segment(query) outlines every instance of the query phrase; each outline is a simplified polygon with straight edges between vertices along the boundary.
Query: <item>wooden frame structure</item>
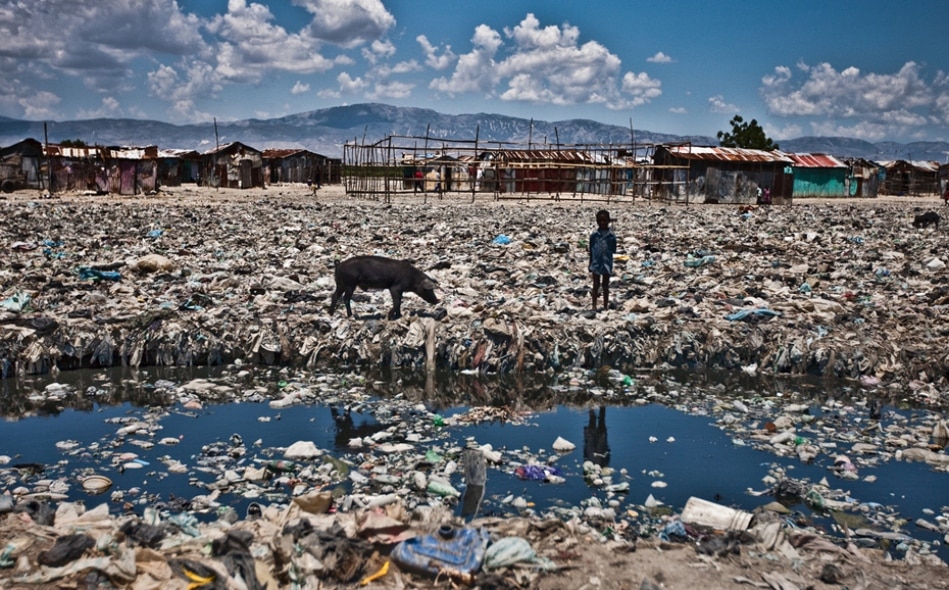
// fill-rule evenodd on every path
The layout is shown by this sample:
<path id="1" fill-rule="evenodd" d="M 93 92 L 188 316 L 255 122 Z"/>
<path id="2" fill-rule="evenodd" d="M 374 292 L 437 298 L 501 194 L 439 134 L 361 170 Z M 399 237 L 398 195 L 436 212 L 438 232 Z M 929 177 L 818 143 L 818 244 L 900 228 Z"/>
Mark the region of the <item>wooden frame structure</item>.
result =
<path id="1" fill-rule="evenodd" d="M 371 144 L 361 143 L 357 140 L 344 145 L 342 181 L 347 194 L 381 198 L 390 203 L 393 197 L 422 193 L 423 199 L 469 196 L 472 201 L 480 197 L 502 199 L 580 200 L 615 202 L 635 199 L 688 201 L 688 192 L 669 183 L 688 186 L 690 165 L 658 166 L 652 163 L 657 144 L 609 144 L 545 145 L 473 140 L 456 140 L 425 137 L 393 135 Z M 668 168 L 675 168 L 677 173 L 670 176 Z"/>

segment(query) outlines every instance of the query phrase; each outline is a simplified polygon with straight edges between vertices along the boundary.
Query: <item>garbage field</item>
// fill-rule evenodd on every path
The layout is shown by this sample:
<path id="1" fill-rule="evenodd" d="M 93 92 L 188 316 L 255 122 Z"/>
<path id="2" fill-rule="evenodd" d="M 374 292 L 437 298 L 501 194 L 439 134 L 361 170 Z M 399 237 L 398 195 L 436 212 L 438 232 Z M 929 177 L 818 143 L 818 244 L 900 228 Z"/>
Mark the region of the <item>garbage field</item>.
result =
<path id="1" fill-rule="evenodd" d="M 926 200 L 747 208 L 626 203 L 614 206 L 612 227 L 618 239 L 610 309 L 592 313 L 586 244 L 602 202 L 508 201 L 420 198 L 395 202 L 352 200 L 325 192 L 312 197 L 305 189 L 272 187 L 257 193 L 189 188 L 138 199 L 91 197 L 0 200 L 3 215 L 2 318 L 3 375 L 44 373 L 53 369 L 123 365 L 210 365 L 234 361 L 314 367 L 343 363 L 369 367 L 435 367 L 495 373 L 556 371 L 571 367 L 731 369 L 770 374 L 803 374 L 864 380 L 884 387 L 897 382 L 914 397 L 935 402 L 947 370 L 949 332 L 941 320 L 949 298 L 942 229 L 912 227 L 913 210 L 930 205 Z M 335 287 L 333 268 L 341 260 L 367 253 L 408 260 L 437 283 L 435 306 L 406 291 L 400 319 L 387 321 L 392 302 L 388 290 L 354 292 L 351 321 L 340 306 L 332 316 L 326 311 Z"/>
<path id="2" fill-rule="evenodd" d="M 272 187 L 254 194 L 186 188 L 134 199 L 70 195 L 44 199 L 18 193 L 3 200 L 0 344 L 4 389 L 0 414 L 0 579 L 4 588 L 349 588 L 693 588 L 699 579 L 706 588 L 947 588 L 949 583 L 941 553 L 949 538 L 949 502 L 931 502 L 910 518 L 899 509 L 906 482 L 876 481 L 896 465 L 936 489 L 949 473 L 945 329 L 941 318 L 948 296 L 941 229 L 912 227 L 913 214 L 938 208 L 936 199 L 796 203 L 788 208 L 719 206 L 419 197 L 391 202 L 352 199 L 326 188 L 314 195 L 301 187 Z M 734 449 L 763 455 L 741 503 L 712 470 L 707 485 L 677 492 L 675 503 L 663 502 L 671 465 L 631 472 L 623 468 L 632 444 L 611 409 L 655 406 L 706 419 Z M 342 304 L 329 314 L 336 264 L 359 254 L 409 260 L 435 283 L 436 304 L 406 291 L 398 317 L 390 290 L 354 292 L 351 318 Z M 609 308 L 593 312 L 586 246 L 600 208 L 609 208 L 618 242 Z M 307 435 L 273 445 L 271 433 L 290 429 L 290 417 L 312 408 L 332 410 L 333 439 Z M 60 417 L 54 455 L 31 459 L 21 428 L 47 416 Z M 250 407 L 258 426 L 236 433 L 233 422 L 214 423 L 215 407 Z M 672 449 L 678 442 L 657 425 L 636 433 L 636 446 Z M 574 434 L 544 416 L 561 405 L 574 407 L 584 422 Z M 553 501 L 567 481 L 583 481 L 579 501 Z M 165 495 L 148 488 L 178 477 L 191 492 Z M 670 375 L 724 375 L 698 386 Z M 491 494 L 499 481 L 522 482 L 520 489 Z M 168 377 L 137 373 L 165 367 Z"/>

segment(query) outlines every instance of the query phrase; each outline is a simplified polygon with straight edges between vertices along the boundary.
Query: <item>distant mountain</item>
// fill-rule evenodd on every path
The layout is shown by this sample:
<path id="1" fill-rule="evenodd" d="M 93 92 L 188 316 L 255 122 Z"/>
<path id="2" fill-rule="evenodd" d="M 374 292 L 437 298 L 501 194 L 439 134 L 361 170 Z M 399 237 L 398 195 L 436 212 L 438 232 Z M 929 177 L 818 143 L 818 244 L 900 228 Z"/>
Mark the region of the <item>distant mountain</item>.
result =
<path id="1" fill-rule="evenodd" d="M 194 149 L 203 153 L 218 144 L 238 141 L 257 148 L 303 148 L 332 157 L 342 157 L 344 143 L 356 141 L 371 143 L 393 135 L 430 138 L 430 146 L 437 147 L 439 140 L 473 140 L 477 135 L 479 143 L 489 147 L 492 142 L 529 143 L 537 147 L 564 145 L 637 143 L 646 144 L 690 142 L 694 145 L 712 146 L 719 144 L 714 137 L 672 135 L 578 119 L 550 122 L 483 113 L 448 115 L 430 109 L 399 107 L 376 103 L 368 103 L 316 110 L 272 119 L 251 119 L 229 122 L 178 125 L 150 120 L 124 119 L 99 119 L 47 122 L 45 131 L 51 143 L 77 138 L 91 144 L 129 146 L 156 145 L 160 148 Z M 859 157 L 876 161 L 902 159 L 947 161 L 949 142 L 922 142 L 899 144 L 890 142 L 874 143 L 843 137 L 803 137 L 779 142 L 782 151 L 832 154 L 841 157 Z M 7 146 L 30 137 L 44 142 L 44 123 L 0 117 L 0 146 Z"/>

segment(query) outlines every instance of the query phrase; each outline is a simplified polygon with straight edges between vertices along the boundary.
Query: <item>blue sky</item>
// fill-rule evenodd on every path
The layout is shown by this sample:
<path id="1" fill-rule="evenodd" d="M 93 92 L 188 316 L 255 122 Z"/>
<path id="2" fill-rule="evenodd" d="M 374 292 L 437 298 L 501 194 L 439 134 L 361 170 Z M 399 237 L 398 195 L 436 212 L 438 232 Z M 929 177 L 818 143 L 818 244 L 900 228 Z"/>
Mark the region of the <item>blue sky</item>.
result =
<path id="1" fill-rule="evenodd" d="M 657 132 L 714 136 L 735 114 L 758 121 L 775 140 L 807 136 L 844 136 L 876 141 L 949 140 L 949 2 L 942 0 L 878 1 L 649 1 L 391 0 L 101 0 L 0 0 L 0 115 L 31 120 L 59 120 L 110 117 L 149 118 L 177 124 L 275 117 L 339 105 L 373 102 L 428 108 L 451 114 L 487 112 L 550 121 L 583 118 Z"/>

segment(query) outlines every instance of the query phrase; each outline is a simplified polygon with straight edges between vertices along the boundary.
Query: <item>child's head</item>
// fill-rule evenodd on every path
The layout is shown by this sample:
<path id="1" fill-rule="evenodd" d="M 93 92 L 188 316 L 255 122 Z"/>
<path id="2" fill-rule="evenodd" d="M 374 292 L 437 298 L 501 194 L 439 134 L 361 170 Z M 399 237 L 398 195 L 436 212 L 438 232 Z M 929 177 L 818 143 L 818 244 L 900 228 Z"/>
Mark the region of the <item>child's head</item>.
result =
<path id="1" fill-rule="evenodd" d="M 607 228 L 610 223 L 610 217 L 609 213 L 605 210 L 601 210 L 596 213 L 596 221 L 599 228 Z"/>

